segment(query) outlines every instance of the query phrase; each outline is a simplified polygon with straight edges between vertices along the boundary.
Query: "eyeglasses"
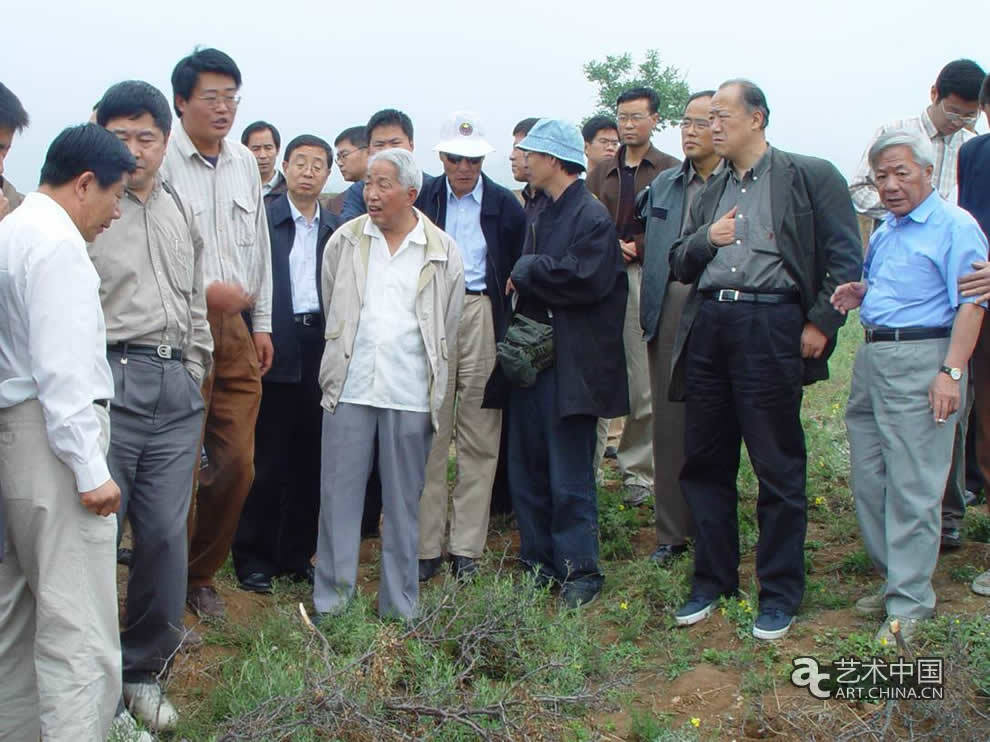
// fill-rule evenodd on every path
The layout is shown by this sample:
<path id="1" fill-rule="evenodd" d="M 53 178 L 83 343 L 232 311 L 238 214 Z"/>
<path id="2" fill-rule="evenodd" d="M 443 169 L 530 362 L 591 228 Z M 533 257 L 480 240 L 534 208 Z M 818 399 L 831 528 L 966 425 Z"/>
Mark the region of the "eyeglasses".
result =
<path id="1" fill-rule="evenodd" d="M 310 161 L 299 159 L 289 163 L 292 169 L 301 173 L 306 171 L 308 169 L 316 176 L 321 176 L 326 167 L 324 163 L 318 160 Z"/>
<path id="2" fill-rule="evenodd" d="M 338 150 L 335 160 L 338 164 L 342 163 L 352 154 L 358 151 L 363 150 L 368 148 L 365 146 L 361 146 L 350 150 L 344 151 Z"/>
<path id="3" fill-rule="evenodd" d="M 974 112 L 969 114 L 961 114 L 956 112 L 948 111 L 945 107 L 945 103 L 943 99 L 939 104 L 942 112 L 949 122 L 966 125 L 967 124 L 975 124 L 978 118 L 978 112 Z"/>
<path id="4" fill-rule="evenodd" d="M 485 157 L 469 157 L 444 153 L 445 159 L 453 165 L 459 165 L 464 159 L 471 165 L 477 166 L 481 164 L 484 158 Z"/>
<path id="5" fill-rule="evenodd" d="M 684 118 L 679 123 L 679 127 L 683 130 L 687 130 L 693 127 L 699 131 L 703 131 L 709 129 L 712 123 L 707 119 L 695 118 Z"/>
<path id="6" fill-rule="evenodd" d="M 652 114 L 637 113 L 631 114 L 626 114 L 618 114 L 616 118 L 619 124 L 630 122 L 638 124 L 648 119 Z"/>
<path id="7" fill-rule="evenodd" d="M 598 138 L 594 140 L 599 146 L 605 147 L 619 147 L 619 139 L 602 138 Z"/>
<path id="8" fill-rule="evenodd" d="M 232 109 L 237 107 L 241 101 L 241 96 L 227 96 L 205 95 L 197 97 L 200 100 L 210 108 L 215 110 L 222 101 L 227 107 Z"/>

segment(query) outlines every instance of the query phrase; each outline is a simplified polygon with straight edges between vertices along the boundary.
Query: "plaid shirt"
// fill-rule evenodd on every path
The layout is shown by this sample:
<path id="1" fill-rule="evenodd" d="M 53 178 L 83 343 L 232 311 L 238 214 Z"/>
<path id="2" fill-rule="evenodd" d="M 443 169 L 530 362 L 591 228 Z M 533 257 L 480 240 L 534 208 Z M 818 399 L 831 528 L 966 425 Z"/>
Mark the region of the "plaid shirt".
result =
<path id="1" fill-rule="evenodd" d="M 919 116 L 894 121 L 879 128 L 865 151 L 849 188 L 852 200 L 857 211 L 877 220 L 883 219 L 886 209 L 882 206 L 879 195 L 871 180 L 872 173 L 868 158 L 869 149 L 880 136 L 889 131 L 900 129 L 926 137 L 931 141 L 935 155 L 932 184 L 943 198 L 955 204 L 958 199 L 957 176 L 957 162 L 959 150 L 965 142 L 978 135 L 964 127 L 947 138 L 939 133 L 931 119 L 926 108 Z"/>

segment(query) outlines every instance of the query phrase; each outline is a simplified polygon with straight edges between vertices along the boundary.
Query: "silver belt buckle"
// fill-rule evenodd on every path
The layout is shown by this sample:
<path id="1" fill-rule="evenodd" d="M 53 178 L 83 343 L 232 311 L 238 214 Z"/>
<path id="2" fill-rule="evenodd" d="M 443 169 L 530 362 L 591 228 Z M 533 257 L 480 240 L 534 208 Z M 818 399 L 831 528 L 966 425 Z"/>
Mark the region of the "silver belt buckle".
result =
<path id="1" fill-rule="evenodd" d="M 726 289 L 718 290 L 716 300 L 720 302 L 733 302 L 738 301 L 740 293 L 738 290 Z"/>
<path id="2" fill-rule="evenodd" d="M 312 314 L 305 314 L 303 317 L 303 327 L 310 327 L 314 325 L 313 316 Z"/>
<path id="3" fill-rule="evenodd" d="M 160 358 L 168 360 L 172 358 L 172 346 L 165 344 L 161 344 L 156 347 L 156 353 Z"/>

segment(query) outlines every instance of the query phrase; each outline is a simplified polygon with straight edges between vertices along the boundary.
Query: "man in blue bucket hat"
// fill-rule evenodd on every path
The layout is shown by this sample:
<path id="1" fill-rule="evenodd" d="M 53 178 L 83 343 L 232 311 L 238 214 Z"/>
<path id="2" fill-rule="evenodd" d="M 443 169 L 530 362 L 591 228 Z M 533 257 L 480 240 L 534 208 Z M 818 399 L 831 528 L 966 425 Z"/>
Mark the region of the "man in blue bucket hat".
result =
<path id="1" fill-rule="evenodd" d="M 508 409 L 509 488 L 520 531 L 520 557 L 534 572 L 539 584 L 560 583 L 562 600 L 571 608 L 592 602 L 601 590 L 603 576 L 598 565 L 598 515 L 593 460 L 597 417 L 618 417 L 629 411 L 622 333 L 628 285 L 613 223 L 606 210 L 578 178 L 586 168 L 583 137 L 574 125 L 555 119 L 541 119 L 516 146 L 524 152 L 532 187 L 542 189 L 552 200 L 527 231 L 522 257 L 515 263 L 505 289 L 512 296 L 514 314 L 486 393 Z M 541 352 L 535 379 L 518 376 L 508 357 L 513 352 Z M 527 348 L 524 338 L 539 334 L 540 344 Z M 548 336 L 552 337 L 552 352 L 546 353 Z"/>

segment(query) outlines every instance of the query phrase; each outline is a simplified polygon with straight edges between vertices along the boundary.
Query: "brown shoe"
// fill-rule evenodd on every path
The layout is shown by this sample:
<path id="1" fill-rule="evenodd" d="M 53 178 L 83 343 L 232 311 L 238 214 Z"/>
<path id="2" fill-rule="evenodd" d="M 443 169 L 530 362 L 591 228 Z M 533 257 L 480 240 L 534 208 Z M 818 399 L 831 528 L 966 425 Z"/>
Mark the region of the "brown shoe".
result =
<path id="1" fill-rule="evenodd" d="M 224 603 L 213 586 L 206 585 L 187 589 L 187 605 L 198 617 L 223 618 L 225 612 Z"/>

